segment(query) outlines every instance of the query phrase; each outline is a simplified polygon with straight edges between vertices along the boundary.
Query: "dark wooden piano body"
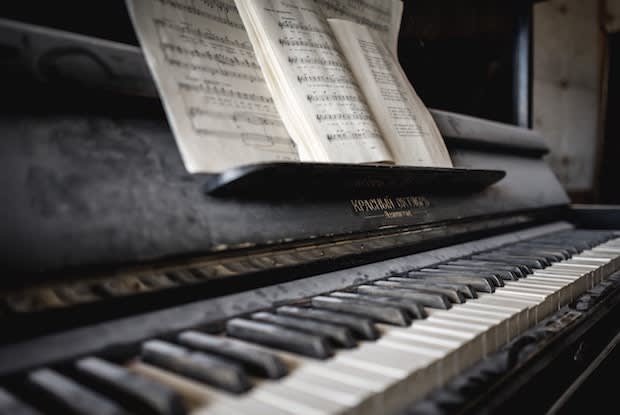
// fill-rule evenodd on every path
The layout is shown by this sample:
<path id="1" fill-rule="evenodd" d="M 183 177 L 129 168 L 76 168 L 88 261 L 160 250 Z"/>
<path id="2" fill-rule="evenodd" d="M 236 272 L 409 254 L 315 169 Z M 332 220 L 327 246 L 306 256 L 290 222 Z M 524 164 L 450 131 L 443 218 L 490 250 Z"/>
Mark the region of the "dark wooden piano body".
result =
<path id="1" fill-rule="evenodd" d="M 2 298 L 25 298 L 42 288 L 118 279 L 166 270 L 202 266 L 208 277 L 196 284 L 138 291 L 118 297 L 101 295 L 88 301 L 48 306 L 44 304 L 19 313 L 4 304 L 0 317 L 7 332 L 0 350 L 0 378 L 11 381 L 26 369 L 63 362 L 90 353 L 124 354 L 143 339 L 186 328 L 216 324 L 219 320 L 277 303 L 404 270 L 416 263 L 429 264 L 443 260 L 433 249 L 454 247 L 453 256 L 477 240 L 538 226 L 561 227 L 571 223 L 584 228 L 620 229 L 620 211 L 614 208 L 570 208 L 567 195 L 544 160 L 544 138 L 529 130 L 442 111 L 432 111 L 457 168 L 503 170 L 507 176 L 481 191 L 444 191 L 438 179 L 434 189 L 412 186 L 386 191 L 379 183 L 374 191 L 338 197 L 304 193 L 302 180 L 298 192 L 279 192 L 274 183 L 264 182 L 265 196 L 246 197 L 242 194 L 220 197 L 207 195 L 203 187 L 213 176 L 187 174 L 157 98 L 122 94 L 81 85 L 74 79 L 61 78 L 61 70 L 48 62 L 47 72 L 35 65 L 21 77 L 1 77 L 3 96 L 0 114 L 0 178 L 6 199 L 1 206 Z M 563 341 L 554 343 L 493 382 L 498 385 L 449 411 L 507 408 L 550 404 L 606 344 L 617 325 L 609 314 L 617 309 L 617 293 L 610 294 L 593 313 L 591 321 L 561 332 Z M 69 43 L 89 52 L 78 56 L 112 56 L 137 62 L 135 73 L 117 75 L 137 78 L 144 91 L 154 92 L 148 81 L 137 77 L 143 70 L 138 49 L 71 38 L 59 32 L 31 38 L 43 50 Z M 559 373 L 569 375 L 545 396 L 515 374 L 538 374 L 537 370 L 555 380 Z M 575 363 L 574 350 L 586 350 Z"/>

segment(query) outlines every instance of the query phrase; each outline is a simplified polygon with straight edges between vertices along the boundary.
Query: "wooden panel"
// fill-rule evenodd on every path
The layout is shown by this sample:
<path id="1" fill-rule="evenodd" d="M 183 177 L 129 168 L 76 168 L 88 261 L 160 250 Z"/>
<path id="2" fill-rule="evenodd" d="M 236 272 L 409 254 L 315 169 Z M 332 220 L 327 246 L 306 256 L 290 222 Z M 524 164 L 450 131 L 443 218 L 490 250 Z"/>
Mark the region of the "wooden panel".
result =
<path id="1" fill-rule="evenodd" d="M 600 96 L 603 58 L 602 49 L 604 40 L 599 22 L 599 2 L 586 0 L 554 0 L 534 5 L 534 75 L 533 96 L 534 128 L 546 138 L 551 150 L 548 161 L 568 191 L 591 191 L 594 185 L 595 169 L 599 142 Z"/>

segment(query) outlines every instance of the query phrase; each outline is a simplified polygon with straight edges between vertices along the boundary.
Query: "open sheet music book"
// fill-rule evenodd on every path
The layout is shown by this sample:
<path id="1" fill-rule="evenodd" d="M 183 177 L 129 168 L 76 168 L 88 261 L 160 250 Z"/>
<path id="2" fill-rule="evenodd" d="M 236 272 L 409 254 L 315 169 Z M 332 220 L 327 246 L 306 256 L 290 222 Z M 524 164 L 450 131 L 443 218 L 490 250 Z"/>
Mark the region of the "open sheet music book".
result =
<path id="1" fill-rule="evenodd" d="M 186 167 L 191 172 L 215 172 L 245 164 L 276 161 L 303 161 L 345 163 L 394 163 L 400 165 L 451 167 L 451 161 L 442 138 L 430 114 L 413 89 L 396 58 L 396 48 L 403 3 L 396 0 L 127 0 L 131 17 L 155 80 Z"/>

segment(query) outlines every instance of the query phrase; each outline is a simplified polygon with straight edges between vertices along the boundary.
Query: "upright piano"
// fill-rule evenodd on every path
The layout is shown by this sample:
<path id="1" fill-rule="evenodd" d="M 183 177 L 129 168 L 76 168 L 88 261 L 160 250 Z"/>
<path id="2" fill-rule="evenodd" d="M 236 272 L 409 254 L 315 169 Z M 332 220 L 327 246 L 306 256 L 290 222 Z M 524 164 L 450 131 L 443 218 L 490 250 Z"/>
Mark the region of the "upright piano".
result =
<path id="1" fill-rule="evenodd" d="M 3 277 L 0 282 L 0 414 L 320 414 L 553 412 L 588 408 L 613 397 L 610 387 L 597 380 L 615 367 L 620 297 L 620 210 L 611 206 L 574 206 L 545 161 L 544 138 L 532 130 L 444 111 L 432 111 L 457 170 L 280 164 L 252 166 L 216 175 L 187 174 L 138 47 L 10 20 L 1 20 L 0 178 L 5 197 L 0 210 Z"/>

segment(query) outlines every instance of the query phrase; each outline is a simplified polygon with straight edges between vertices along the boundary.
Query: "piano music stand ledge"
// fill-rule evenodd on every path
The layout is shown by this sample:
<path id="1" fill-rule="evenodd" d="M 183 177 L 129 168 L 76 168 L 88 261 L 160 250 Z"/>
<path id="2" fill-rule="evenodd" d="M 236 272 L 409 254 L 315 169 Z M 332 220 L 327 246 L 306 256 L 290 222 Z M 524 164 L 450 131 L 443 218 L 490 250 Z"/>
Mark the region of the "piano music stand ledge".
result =
<path id="1" fill-rule="evenodd" d="M 311 196 L 317 198 L 341 198 L 349 196 L 361 196 L 413 191 L 434 194 L 440 193 L 455 194 L 472 193 L 480 191 L 502 179 L 506 173 L 500 170 L 488 170 L 384 165 L 324 163 L 273 162 L 240 166 L 209 176 L 204 187 L 205 192 L 211 196 L 243 198 L 290 198 Z"/>

